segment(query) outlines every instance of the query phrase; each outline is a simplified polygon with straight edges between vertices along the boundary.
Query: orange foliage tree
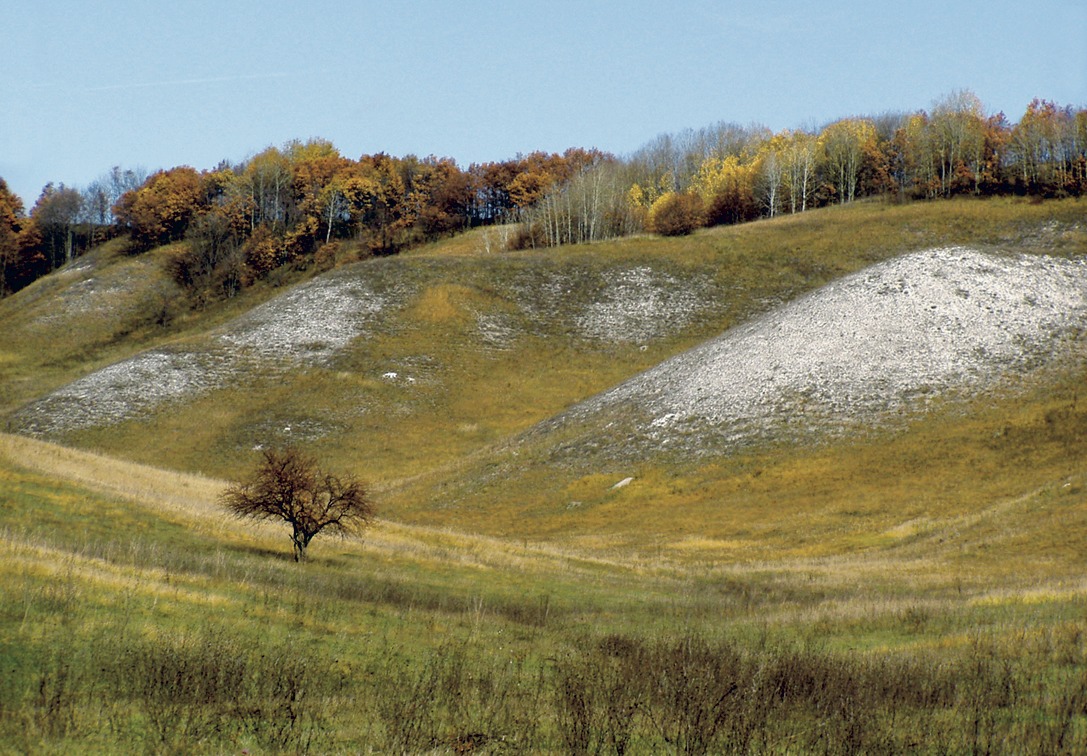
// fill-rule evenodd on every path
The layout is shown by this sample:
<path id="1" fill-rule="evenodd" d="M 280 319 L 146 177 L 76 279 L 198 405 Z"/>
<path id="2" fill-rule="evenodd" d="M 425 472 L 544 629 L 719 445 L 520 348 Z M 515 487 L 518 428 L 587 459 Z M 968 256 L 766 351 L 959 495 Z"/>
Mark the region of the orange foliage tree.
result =
<path id="1" fill-rule="evenodd" d="M 20 234 L 24 222 L 22 202 L 19 197 L 10 191 L 5 181 L 0 177 L 0 295 L 6 295 L 19 288 L 22 282 L 20 253 L 21 249 Z"/>
<path id="2" fill-rule="evenodd" d="M 86 246 L 126 230 L 136 251 L 186 238 L 189 249 L 175 251 L 175 275 L 194 291 L 226 296 L 284 264 L 313 265 L 318 248 L 339 250 L 324 256 L 324 263 L 348 260 L 360 254 L 385 254 L 471 226 L 520 221 L 511 243 L 526 246 L 589 242 L 646 228 L 662 233 L 683 233 L 704 224 L 733 223 L 875 195 L 933 198 L 961 193 L 983 195 L 1006 192 L 1060 196 L 1087 192 L 1087 111 L 1034 99 L 1014 127 L 1002 114 L 987 116 L 977 96 L 964 89 L 935 102 L 932 111 L 837 120 L 816 133 L 721 124 L 701 130 L 661 136 L 623 161 L 594 149 L 573 148 L 561 153 L 534 152 L 501 162 L 474 164 L 464 172 L 449 158 L 394 157 L 381 153 L 346 159 L 328 140 L 314 139 L 268 148 L 240 164 L 201 173 L 185 166 L 157 172 L 148 178 L 118 169 L 83 192 L 48 185 L 28 218 L 11 192 L 0 193 L 0 293 L 9 292 L 78 254 L 78 239 Z M 331 245 L 350 238 L 355 244 Z"/>
<path id="3" fill-rule="evenodd" d="M 113 211 L 118 223 L 128 230 L 137 249 L 142 250 L 181 239 L 186 232 L 189 222 L 205 205 L 205 192 L 201 175 L 191 167 L 184 166 L 154 173 L 139 189 L 128 192 L 121 197 Z"/>

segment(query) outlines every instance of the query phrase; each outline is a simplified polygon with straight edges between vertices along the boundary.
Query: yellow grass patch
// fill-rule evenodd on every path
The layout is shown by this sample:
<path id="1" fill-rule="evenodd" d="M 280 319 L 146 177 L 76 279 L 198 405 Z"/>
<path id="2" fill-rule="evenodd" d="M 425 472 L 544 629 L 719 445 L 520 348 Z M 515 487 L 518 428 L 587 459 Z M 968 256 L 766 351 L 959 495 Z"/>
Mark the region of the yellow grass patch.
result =
<path id="1" fill-rule="evenodd" d="M 975 606 L 997 606 L 1013 604 L 1026 605 L 1033 605 L 1080 600 L 1087 596 L 1087 579 L 1079 580 L 1057 580 L 1042 586 L 1012 590 L 994 590 L 981 597 L 973 599 L 970 603 Z"/>
<path id="2" fill-rule="evenodd" d="M 225 517 L 215 502 L 226 484 L 220 481 L 190 474 L 169 471 L 11 434 L 0 434 L 0 457 L 10 463 L 59 479 L 75 483 L 101 493 L 118 496 L 204 521 Z"/>
<path id="3" fill-rule="evenodd" d="M 425 323 L 440 323 L 466 321 L 470 314 L 464 304 L 473 298 L 473 292 L 465 286 L 450 284 L 437 284 L 428 287 L 420 294 L 409 310 L 410 317 Z"/>
<path id="4" fill-rule="evenodd" d="M 706 552 L 718 554 L 751 551 L 757 544 L 749 539 L 718 539 L 695 536 L 691 536 L 668 544 L 668 548 L 680 553 L 693 554 L 697 552 Z"/>
<path id="5" fill-rule="evenodd" d="M 120 600 L 121 594 L 128 593 L 153 598 L 163 598 L 208 607 L 221 607 L 237 603 L 214 591 L 209 579 L 190 576 L 179 576 L 160 569 L 141 569 L 130 565 L 114 564 L 101 559 L 89 558 L 65 549 L 56 548 L 30 539 L 0 537 L 1 574 L 5 583 L 10 584 L 12 580 L 32 580 L 53 583 L 68 581 L 87 589 L 94 589 L 97 594 L 113 601 Z"/>

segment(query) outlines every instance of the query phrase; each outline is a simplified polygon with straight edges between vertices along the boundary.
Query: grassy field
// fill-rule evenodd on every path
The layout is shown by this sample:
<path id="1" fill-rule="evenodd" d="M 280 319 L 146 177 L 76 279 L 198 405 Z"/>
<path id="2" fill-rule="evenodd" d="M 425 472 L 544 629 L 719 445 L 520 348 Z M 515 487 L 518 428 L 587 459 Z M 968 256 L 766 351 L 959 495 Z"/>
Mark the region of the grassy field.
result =
<path id="1" fill-rule="evenodd" d="M 949 244 L 1073 256 L 1087 252 L 1087 204 L 999 201 L 899 206 L 872 203 L 701 233 L 683 241 L 642 238 L 540 253 L 496 254 L 477 231 L 397 259 L 372 261 L 370 280 L 408 293 L 380 327 L 331 364 L 222 389 L 177 409 L 64 438 L 66 446 L 0 434 L 0 752 L 375 753 L 1075 753 L 1087 750 L 1087 402 L 1082 366 L 1039 385 L 914 417 L 904 428 L 804 446 L 768 443 L 735 456 L 698 461 L 658 458 L 636 469 L 561 470 L 546 466 L 547 446 L 522 446 L 515 475 L 488 482 L 488 473 L 510 464 L 508 439 L 542 419 L 777 303 L 868 264 L 912 249 Z M 303 567 L 291 562 L 287 530 L 228 519 L 215 501 L 227 479 L 252 461 L 252 447 L 285 426 L 322 429 L 305 447 L 372 480 L 381 518 L 361 541 L 316 540 Z M 102 364 L 164 343 L 193 343 L 276 291 L 268 288 L 241 300 L 143 325 L 52 332 L 25 300 L 0 302 L 5 412 Z M 519 287 L 562 279 L 564 305 L 593 301 L 599 277 L 635 267 L 703 287 L 713 303 L 677 328 L 644 341 L 604 343 L 583 337 L 560 311 L 522 317 L 513 305 Z M 486 349 L 475 327 L 481 314 L 518 334 L 503 348 Z M 70 288 L 50 280 L 37 284 L 40 307 Z M 380 380 L 391 369 L 418 378 L 412 387 Z"/>
<path id="2" fill-rule="evenodd" d="M 786 752 L 1075 752 L 1087 745 L 1087 658 L 1082 543 L 1087 512 L 1081 478 L 933 526 L 921 520 L 893 535 L 899 543 L 818 556 L 714 560 L 673 550 L 656 558 L 619 548 L 587 550 L 380 521 L 363 541 L 316 540 L 309 565 L 291 563 L 285 530 L 230 521 L 214 505 L 220 483 L 7 436 L 0 441 L 4 505 L 0 513 L 0 659 L 0 731 L 11 752 L 432 752 Z M 861 518 L 849 527 L 855 538 L 878 535 Z"/>

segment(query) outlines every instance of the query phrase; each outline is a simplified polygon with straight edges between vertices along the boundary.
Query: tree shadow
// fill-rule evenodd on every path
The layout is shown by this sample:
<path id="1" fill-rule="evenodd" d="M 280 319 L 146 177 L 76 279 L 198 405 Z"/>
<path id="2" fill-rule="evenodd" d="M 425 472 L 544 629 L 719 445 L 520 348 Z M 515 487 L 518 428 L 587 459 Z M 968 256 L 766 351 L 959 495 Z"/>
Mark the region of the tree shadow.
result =
<path id="1" fill-rule="evenodd" d="M 294 563 L 293 553 L 288 549 L 274 549 L 263 547 L 248 545 L 241 545 L 236 547 L 239 552 L 257 556 L 269 558 L 284 562 Z"/>

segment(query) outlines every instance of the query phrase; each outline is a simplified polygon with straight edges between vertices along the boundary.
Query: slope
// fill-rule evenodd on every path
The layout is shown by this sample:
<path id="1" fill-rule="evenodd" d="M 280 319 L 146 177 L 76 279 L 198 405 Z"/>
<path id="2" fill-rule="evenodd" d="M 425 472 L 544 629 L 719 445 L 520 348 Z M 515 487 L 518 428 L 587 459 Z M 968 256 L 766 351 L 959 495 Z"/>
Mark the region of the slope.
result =
<path id="1" fill-rule="evenodd" d="M 229 366 L 228 381 L 139 406 L 131 416 L 52 434 L 126 459 L 0 434 L 0 731 L 15 750 L 37 752 L 365 750 L 460 752 L 575 750 L 568 737 L 577 711 L 592 718 L 601 749 L 610 734 L 633 750 L 664 751 L 686 712 L 707 712 L 744 670 L 764 720 L 734 710 L 709 749 L 726 750 L 745 731 L 763 751 L 971 751 L 995 744 L 1030 752 L 1083 749 L 1082 689 L 1087 517 L 1087 413 L 1074 292 L 1045 281 L 1077 282 L 1087 239 L 1082 204 L 954 203 L 910 208 L 871 205 L 707 233 L 679 242 L 644 239 L 550 253 L 492 257 L 475 235 L 395 261 L 374 261 L 295 288 L 249 312 L 239 304 L 189 319 L 183 329 L 90 339 L 85 363 L 76 357 L 83 334 L 41 327 L 38 352 L 69 355 L 55 365 L 10 333 L 40 321 L 18 296 L 0 304 L 6 376 L 22 376 L 13 424 L 55 418 L 61 377 L 77 381 L 145 354 L 216 355 Z M 132 463 L 140 458 L 173 468 L 235 470 L 251 458 L 251 445 L 298 435 L 333 459 L 377 474 L 384 520 L 361 542 L 320 541 L 304 570 L 291 563 L 283 531 L 224 519 L 214 505 L 218 481 Z M 896 395 L 908 410 L 884 426 L 827 433 L 828 408 L 808 413 L 812 428 L 761 427 L 728 390 L 738 377 L 759 378 L 758 357 L 732 365 L 754 333 L 769 326 L 791 344 L 776 375 L 818 377 L 825 390 L 795 412 L 847 390 L 864 405 L 869 384 L 842 379 L 844 369 L 897 359 L 896 344 L 913 344 L 909 322 L 942 327 L 929 348 L 951 349 L 955 371 L 921 362 L 933 391 L 912 380 Z M 905 283 L 888 291 L 878 339 L 835 342 L 843 312 L 881 289 L 869 280 Z M 671 375 L 713 365 L 729 370 L 724 405 L 687 395 Z M 711 291 L 687 321 L 664 318 L 697 280 Z M 85 385 L 88 405 L 137 389 L 115 378 Z M 733 416 L 761 432 L 700 446 Z M 805 322 L 831 341 L 824 370 L 806 347 Z M 944 317 L 929 321 L 921 302 L 898 298 L 922 285 Z M 627 444 L 630 433 L 674 432 L 672 445 Z M 648 318 L 611 290 L 663 301 Z M 975 333 L 980 300 L 1002 317 Z M 651 425 L 679 405 L 690 425 Z M 662 400 L 641 425 L 625 409 Z M 652 680 L 661 698 L 637 699 L 638 680 Z M 1007 369 L 1013 385 L 987 381 L 989 372 Z M 324 312 L 335 314 L 317 330 L 302 327 Z M 701 672 L 726 669 L 725 687 Z"/>
<path id="2" fill-rule="evenodd" d="M 658 457 L 657 433 L 667 424 L 676 454 L 645 463 L 646 471 L 682 467 L 685 436 L 706 441 L 697 424 L 682 432 L 689 419 L 710 410 L 690 391 L 713 384 L 711 395 L 748 406 L 727 423 L 714 422 L 721 440 L 743 431 L 763 394 L 791 415 L 769 438 L 783 444 L 802 406 L 809 421 L 835 411 L 813 387 L 840 384 L 854 355 L 847 348 L 836 358 L 811 335 L 845 331 L 853 320 L 898 328 L 894 343 L 875 333 L 861 351 L 884 347 L 900 354 L 928 354 L 909 341 L 922 332 L 953 345 L 967 320 L 984 312 L 983 297 L 965 298 L 972 277 L 993 279 L 1004 262 L 1060 278 L 1067 265 L 1053 261 L 1019 265 L 1017 255 L 1076 256 L 1086 247 L 1082 200 L 1047 203 L 960 201 L 927 205 L 863 204 L 713 231 L 678 240 L 643 238 L 554 250 L 495 254 L 484 229 L 405 256 L 365 261 L 280 289 L 269 288 L 244 301 L 178 318 L 181 328 L 113 333 L 105 350 L 96 331 L 51 323 L 44 304 L 28 306 L 29 298 L 71 297 L 61 278 L 1 303 L 0 349 L 28 402 L 7 414 L 8 427 L 160 466 L 230 476 L 252 461 L 254 450 L 268 444 L 300 442 L 338 466 L 352 469 L 389 489 L 388 513 L 437 523 L 464 503 L 491 532 L 531 503 L 548 498 L 558 507 L 587 498 L 579 492 L 594 473 L 613 483 L 631 475 L 626 458 L 639 443 Z M 810 321 L 797 297 L 881 262 L 881 271 L 838 283 L 839 299 L 822 298 L 824 327 L 775 338 L 780 362 L 801 347 L 822 360 L 817 383 L 791 368 L 740 388 L 737 370 L 771 354 L 746 334 L 767 324 Z M 588 399 L 713 338 L 687 357 L 712 371 L 656 407 L 628 384 L 583 406 Z M 912 258 L 912 270 L 943 264 L 930 249 L 968 243 L 966 272 L 906 295 L 895 267 Z M 961 356 L 973 360 L 937 377 L 945 383 L 1027 355 L 1006 339 L 1001 344 L 975 339 Z M 126 276 L 153 302 L 158 285 L 153 260 L 104 256 L 94 275 Z M 492 452 L 539 423 L 529 472 L 510 476 L 508 459 Z M 464 471 L 475 488 L 491 490 L 471 459 L 510 478 L 493 494 L 456 494 Z M 880 306 L 859 317 L 869 286 L 864 276 L 882 276 Z M 870 384 L 844 401 L 862 404 L 899 399 Z M 907 328 L 899 308 L 935 306 L 932 316 Z M 588 460 L 581 470 L 551 460 L 562 447 Z M 691 365 L 658 369 L 654 375 L 694 375 Z M 1038 316 L 1062 305 L 1044 302 L 1017 315 Z M 914 401 L 921 397 L 932 376 L 907 388 Z M 1006 296 L 988 306 L 1023 308 Z M 578 424 L 577 417 L 596 405 L 592 422 Z M 956 327 L 933 332 L 951 312 Z M 584 444 L 607 447 L 604 454 L 582 452 Z M 56 387 L 56 376 L 75 374 L 77 379 Z M 417 481 L 423 488 L 397 486 L 400 480 Z M 887 354 L 864 368 L 874 372 Z M 128 275 L 135 263 L 148 273 Z M 562 509 L 557 521 L 575 523 Z M 993 320 L 991 338 L 1004 332 Z M 103 367 L 110 354 L 125 357 Z"/>

